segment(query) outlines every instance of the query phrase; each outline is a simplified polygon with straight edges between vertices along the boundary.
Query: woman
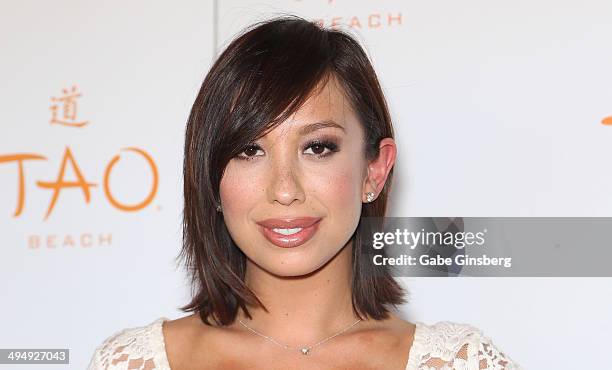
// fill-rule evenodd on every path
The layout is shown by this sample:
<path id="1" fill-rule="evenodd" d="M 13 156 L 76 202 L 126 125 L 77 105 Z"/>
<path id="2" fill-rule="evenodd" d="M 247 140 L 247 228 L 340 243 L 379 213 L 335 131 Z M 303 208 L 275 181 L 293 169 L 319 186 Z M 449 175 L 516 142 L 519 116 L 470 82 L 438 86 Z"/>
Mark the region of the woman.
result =
<path id="1" fill-rule="evenodd" d="M 515 369 L 519 368 L 474 326 L 445 321 L 430 325 L 405 321 L 391 311 L 405 301 L 403 290 L 388 272 L 375 273 L 373 264 L 361 255 L 359 243 L 363 235 L 360 217 L 383 217 L 397 153 L 390 116 L 378 79 L 364 51 L 354 39 L 339 30 L 327 30 L 298 17 L 286 16 L 254 25 L 233 41 L 216 61 L 204 81 L 187 123 L 184 159 L 184 237 L 181 255 L 191 276 L 194 292 L 192 301 L 181 309 L 193 314 L 173 321 L 163 317 L 145 326 L 125 329 L 106 339 L 94 353 L 89 369 L 394 369 Z"/>

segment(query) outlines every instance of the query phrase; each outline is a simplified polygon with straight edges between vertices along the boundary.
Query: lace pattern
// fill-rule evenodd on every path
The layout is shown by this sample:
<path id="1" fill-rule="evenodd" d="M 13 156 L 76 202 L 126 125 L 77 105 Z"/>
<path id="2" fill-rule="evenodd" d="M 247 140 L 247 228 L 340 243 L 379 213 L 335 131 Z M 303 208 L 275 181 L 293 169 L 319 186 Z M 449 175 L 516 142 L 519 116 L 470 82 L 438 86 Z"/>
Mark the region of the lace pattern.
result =
<path id="1" fill-rule="evenodd" d="M 163 320 L 167 322 L 168 318 L 162 317 L 150 324 L 142 327 L 130 328 L 125 329 L 114 334 L 109 337 L 96 349 L 87 370 L 171 370 L 168 363 L 165 350 L 165 346 L 162 329 Z"/>
<path id="2" fill-rule="evenodd" d="M 407 365 L 405 370 L 522 370 L 522 368 L 507 355 L 494 345 L 491 339 L 483 335 L 479 329 L 468 324 L 457 323 L 448 321 L 441 321 L 431 325 L 416 321 L 416 330 Z M 145 326 L 125 329 L 110 336 L 96 349 L 87 370 L 171 370 L 169 364 L 166 353 L 162 327 L 163 322 L 169 319 L 162 317 Z"/>
<path id="3" fill-rule="evenodd" d="M 415 335 L 415 343 L 419 346 L 415 350 L 415 356 L 409 359 L 409 363 L 406 370 L 480 370 L 484 369 L 497 370 L 523 370 L 520 366 L 493 344 L 492 340 L 488 337 L 484 336 L 481 330 L 471 325 L 446 321 L 442 321 L 431 325 L 419 323 L 420 329 Z"/>

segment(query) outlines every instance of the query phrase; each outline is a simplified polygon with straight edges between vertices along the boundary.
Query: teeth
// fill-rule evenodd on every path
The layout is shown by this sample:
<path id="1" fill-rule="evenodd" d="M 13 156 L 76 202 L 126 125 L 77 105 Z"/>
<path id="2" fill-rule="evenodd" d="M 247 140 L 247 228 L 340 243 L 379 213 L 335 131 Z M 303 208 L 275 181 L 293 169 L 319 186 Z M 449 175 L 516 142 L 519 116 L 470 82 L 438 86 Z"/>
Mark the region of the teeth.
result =
<path id="1" fill-rule="evenodd" d="M 291 235 L 296 233 L 302 230 L 302 228 L 280 229 L 282 228 L 273 228 L 272 230 L 277 233 L 279 233 L 285 235 Z"/>

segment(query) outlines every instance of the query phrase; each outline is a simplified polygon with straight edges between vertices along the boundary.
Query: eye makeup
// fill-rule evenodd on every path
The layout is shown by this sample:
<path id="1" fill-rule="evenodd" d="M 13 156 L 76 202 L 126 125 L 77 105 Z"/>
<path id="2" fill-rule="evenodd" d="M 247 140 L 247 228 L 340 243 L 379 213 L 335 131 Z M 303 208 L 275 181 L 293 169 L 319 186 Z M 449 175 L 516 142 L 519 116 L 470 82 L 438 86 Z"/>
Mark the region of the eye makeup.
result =
<path id="1" fill-rule="evenodd" d="M 328 138 L 324 138 L 322 139 L 315 139 L 310 141 L 303 147 L 303 151 L 305 151 L 312 148 L 313 153 L 317 158 L 321 159 L 329 156 L 334 154 L 335 152 L 339 151 L 339 146 L 335 140 Z M 319 149 L 323 149 L 322 153 L 318 153 Z M 325 151 L 327 148 L 327 152 Z"/>
<path id="2" fill-rule="evenodd" d="M 319 138 L 308 140 L 301 148 L 303 152 L 310 151 L 312 152 L 305 155 L 314 156 L 319 159 L 327 158 L 340 150 L 339 140 L 332 136 L 324 136 Z M 257 155 L 258 150 L 264 151 L 259 144 L 251 143 L 246 145 L 242 151 L 235 158 L 246 161 L 250 161 L 262 155 Z"/>

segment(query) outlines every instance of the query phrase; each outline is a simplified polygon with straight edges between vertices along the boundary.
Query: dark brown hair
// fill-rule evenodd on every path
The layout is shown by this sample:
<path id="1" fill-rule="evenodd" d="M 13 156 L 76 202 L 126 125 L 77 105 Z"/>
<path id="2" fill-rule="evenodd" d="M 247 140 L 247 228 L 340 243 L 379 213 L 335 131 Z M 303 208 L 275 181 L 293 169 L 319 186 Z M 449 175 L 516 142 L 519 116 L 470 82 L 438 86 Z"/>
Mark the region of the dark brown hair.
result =
<path id="1" fill-rule="evenodd" d="M 377 159 L 380 140 L 394 135 L 385 98 L 374 70 L 365 52 L 355 39 L 343 31 L 323 28 L 298 16 L 282 16 L 267 21 L 254 24 L 231 42 L 215 62 L 206 76 L 191 110 L 186 129 L 183 172 L 184 180 L 183 243 L 180 255 L 188 271 L 192 290 L 192 302 L 180 308 L 186 312 L 197 311 L 205 324 L 211 324 L 210 319 L 221 326 L 233 323 L 240 307 L 250 317 L 247 305 L 264 306 L 245 283 L 246 257 L 232 239 L 225 225 L 222 214 L 216 211 L 222 174 L 229 161 L 244 150 L 245 146 L 263 136 L 298 110 L 306 100 L 333 76 L 339 81 L 365 132 L 364 155 L 367 160 Z M 360 222 L 353 236 L 352 302 L 355 315 L 381 320 L 388 317 L 389 308 L 405 302 L 403 289 L 389 273 L 373 273 L 372 263 L 365 259 L 360 250 L 362 236 Z M 361 217 L 381 217 L 385 215 L 389 190 L 393 175 L 392 169 L 384 187 L 375 201 L 362 205 Z"/>

